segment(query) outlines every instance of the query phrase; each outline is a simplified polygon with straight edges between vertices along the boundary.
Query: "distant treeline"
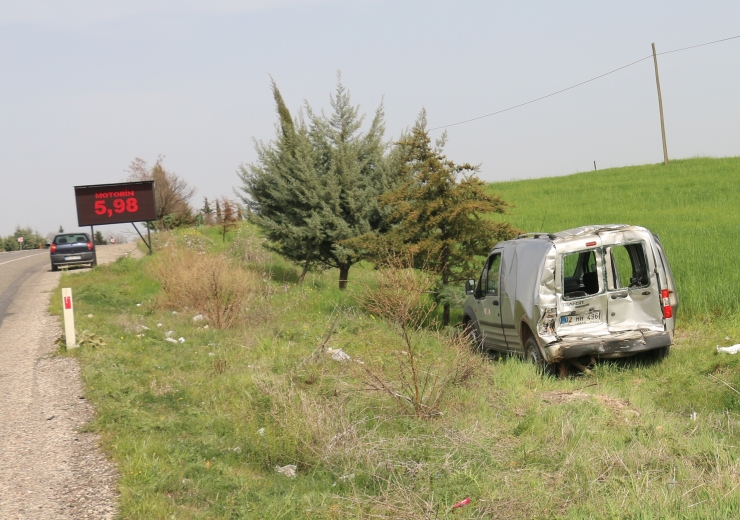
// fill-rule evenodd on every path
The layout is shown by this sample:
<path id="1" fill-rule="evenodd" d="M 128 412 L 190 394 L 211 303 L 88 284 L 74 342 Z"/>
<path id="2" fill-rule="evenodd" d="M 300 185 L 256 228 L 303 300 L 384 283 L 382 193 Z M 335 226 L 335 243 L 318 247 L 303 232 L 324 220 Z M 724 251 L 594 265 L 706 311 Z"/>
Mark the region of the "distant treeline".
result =
<path id="1" fill-rule="evenodd" d="M 23 238 L 22 249 L 37 249 L 41 248 L 46 244 L 47 240 L 37 232 L 27 227 L 23 228 L 18 226 L 12 235 L 0 238 L 0 249 L 4 251 L 15 251 L 21 249 L 21 245 L 18 241 L 19 236 Z"/>

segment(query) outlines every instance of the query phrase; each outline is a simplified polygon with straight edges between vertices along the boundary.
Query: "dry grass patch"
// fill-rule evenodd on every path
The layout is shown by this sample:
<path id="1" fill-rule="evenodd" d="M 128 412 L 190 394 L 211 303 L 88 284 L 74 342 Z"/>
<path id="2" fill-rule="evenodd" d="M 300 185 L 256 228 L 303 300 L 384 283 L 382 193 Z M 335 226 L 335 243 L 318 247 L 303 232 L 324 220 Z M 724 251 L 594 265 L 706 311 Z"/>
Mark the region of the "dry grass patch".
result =
<path id="1" fill-rule="evenodd" d="M 221 329 L 231 328 L 237 323 L 243 320 L 250 304 L 262 298 L 264 281 L 258 274 L 238 266 L 224 254 L 208 253 L 200 247 L 201 238 L 194 238 L 187 235 L 179 240 L 173 237 L 158 253 L 157 257 L 150 267 L 151 272 L 161 285 L 162 291 L 159 302 L 163 307 L 177 309 L 187 309 L 203 315 L 211 325 Z"/>

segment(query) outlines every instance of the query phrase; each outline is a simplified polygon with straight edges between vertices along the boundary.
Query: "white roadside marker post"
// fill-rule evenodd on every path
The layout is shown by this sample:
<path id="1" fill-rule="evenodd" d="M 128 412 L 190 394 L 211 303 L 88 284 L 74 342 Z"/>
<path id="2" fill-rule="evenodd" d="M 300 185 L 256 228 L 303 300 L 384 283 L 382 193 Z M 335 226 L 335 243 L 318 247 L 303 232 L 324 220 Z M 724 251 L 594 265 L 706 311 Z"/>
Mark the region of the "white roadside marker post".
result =
<path id="1" fill-rule="evenodd" d="M 76 340 L 74 320 L 74 313 L 72 296 L 72 292 L 71 288 L 62 288 L 62 294 L 63 312 L 65 331 L 65 339 L 67 348 L 76 348 Z"/>

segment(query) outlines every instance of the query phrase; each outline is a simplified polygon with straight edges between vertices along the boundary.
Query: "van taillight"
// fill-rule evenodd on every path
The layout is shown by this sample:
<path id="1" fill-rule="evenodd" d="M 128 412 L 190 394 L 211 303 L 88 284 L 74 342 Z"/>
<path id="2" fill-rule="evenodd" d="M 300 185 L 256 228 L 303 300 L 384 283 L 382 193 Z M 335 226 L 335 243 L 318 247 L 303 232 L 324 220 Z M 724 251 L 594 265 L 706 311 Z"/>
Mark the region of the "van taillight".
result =
<path id="1" fill-rule="evenodd" d="M 666 320 L 672 318 L 672 308 L 670 302 L 669 296 L 670 292 L 668 289 L 664 289 L 661 291 L 661 295 L 663 310 L 663 315 Z"/>
<path id="2" fill-rule="evenodd" d="M 50 252 L 53 253 L 55 253 L 57 248 L 56 244 L 51 244 L 50 248 Z"/>
<path id="3" fill-rule="evenodd" d="M 92 251 L 93 249 L 93 243 L 89 241 L 88 243 L 87 241 L 87 244 L 88 250 Z"/>

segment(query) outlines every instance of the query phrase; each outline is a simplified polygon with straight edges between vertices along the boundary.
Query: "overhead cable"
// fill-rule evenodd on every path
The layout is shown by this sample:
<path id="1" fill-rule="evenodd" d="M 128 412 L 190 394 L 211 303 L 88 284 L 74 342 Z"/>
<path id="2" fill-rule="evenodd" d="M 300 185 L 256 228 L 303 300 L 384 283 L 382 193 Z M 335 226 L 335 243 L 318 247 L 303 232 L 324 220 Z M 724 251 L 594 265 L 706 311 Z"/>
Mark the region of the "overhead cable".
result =
<path id="1" fill-rule="evenodd" d="M 651 54 L 625 65 L 589 79 L 543 96 L 512 106 L 487 114 L 453 123 L 428 129 L 430 131 L 442 129 L 467 123 L 489 117 L 519 108 L 556 95 L 578 87 L 594 81 L 637 64 L 653 57 Z M 735 39 L 740 38 L 740 35 L 713 41 L 682 48 L 656 53 L 656 55 L 660 55 L 678 52 L 713 44 Z"/>

